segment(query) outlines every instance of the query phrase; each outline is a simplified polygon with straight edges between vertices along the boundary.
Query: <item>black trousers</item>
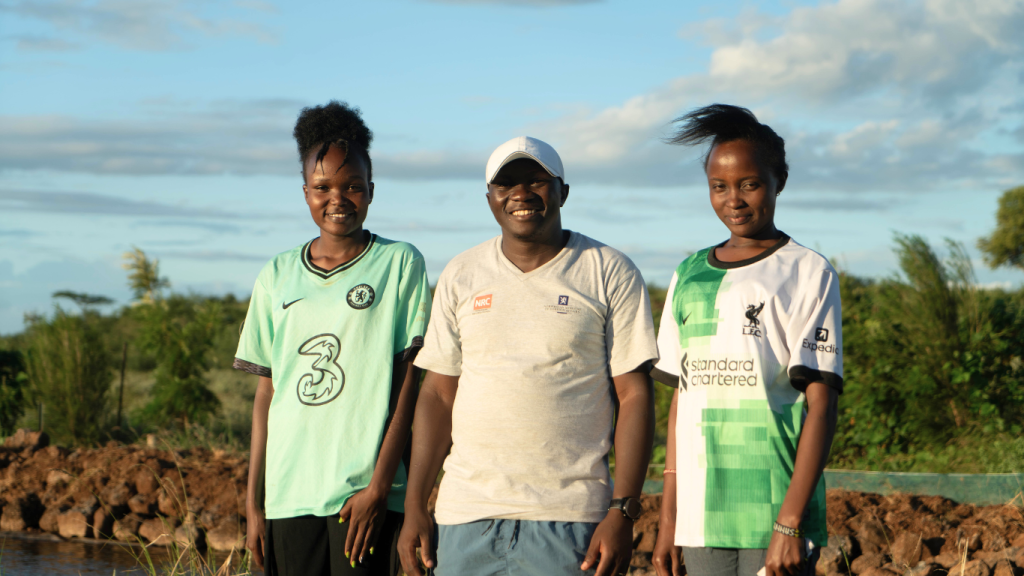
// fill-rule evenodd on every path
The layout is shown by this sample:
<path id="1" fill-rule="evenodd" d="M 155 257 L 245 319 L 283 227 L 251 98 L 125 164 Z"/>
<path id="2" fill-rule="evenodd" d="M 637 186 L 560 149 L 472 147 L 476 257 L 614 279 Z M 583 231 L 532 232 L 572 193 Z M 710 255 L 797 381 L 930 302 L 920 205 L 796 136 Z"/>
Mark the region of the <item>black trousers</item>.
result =
<path id="1" fill-rule="evenodd" d="M 345 543 L 350 522 L 339 523 L 337 515 L 322 517 L 309 515 L 291 518 L 267 520 L 265 543 L 265 567 L 267 576 L 396 576 L 400 568 L 397 550 L 397 542 L 404 514 L 388 511 L 385 516 L 383 526 L 374 545 L 375 553 L 367 556 L 364 563 L 359 563 L 357 558 L 355 568 L 350 565 L 351 560 L 345 557 Z"/>

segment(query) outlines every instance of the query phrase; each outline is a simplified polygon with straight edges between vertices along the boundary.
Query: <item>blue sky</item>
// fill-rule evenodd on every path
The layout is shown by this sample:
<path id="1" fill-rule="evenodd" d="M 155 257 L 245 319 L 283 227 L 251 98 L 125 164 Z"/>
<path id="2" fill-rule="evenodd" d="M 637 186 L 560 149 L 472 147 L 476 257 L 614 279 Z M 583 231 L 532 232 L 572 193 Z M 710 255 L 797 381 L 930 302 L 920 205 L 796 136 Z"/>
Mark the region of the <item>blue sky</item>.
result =
<path id="1" fill-rule="evenodd" d="M 499 232 L 484 203 L 483 169 L 491 149 L 513 136 L 529 133 L 559 149 L 573 193 L 563 212 L 565 225 L 621 249 L 639 265 L 649 283 L 664 285 L 683 256 L 727 237 L 710 208 L 696 151 L 663 145 L 673 118 L 696 106 L 720 101 L 748 106 L 786 139 L 792 173 L 776 215 L 781 229 L 855 273 L 875 277 L 893 274 L 892 232 L 921 234 L 938 246 L 946 236 L 969 246 L 981 284 L 1021 285 L 1024 272 L 984 268 L 973 243 L 992 229 L 998 194 L 1024 180 L 1024 0 L 865 0 L 707 3 L 545 0 L 324 2 L 79 0 L 0 0 L 0 334 L 20 331 L 24 312 L 51 310 L 51 292 L 66 289 L 129 300 L 120 254 L 136 245 L 160 260 L 161 271 L 178 291 L 247 296 L 264 261 L 317 235 L 303 200 L 291 128 L 301 107 L 339 99 L 360 107 L 373 132 L 376 195 L 366 227 L 385 236 L 414 242 L 426 256 L 433 280 L 451 257 Z"/>

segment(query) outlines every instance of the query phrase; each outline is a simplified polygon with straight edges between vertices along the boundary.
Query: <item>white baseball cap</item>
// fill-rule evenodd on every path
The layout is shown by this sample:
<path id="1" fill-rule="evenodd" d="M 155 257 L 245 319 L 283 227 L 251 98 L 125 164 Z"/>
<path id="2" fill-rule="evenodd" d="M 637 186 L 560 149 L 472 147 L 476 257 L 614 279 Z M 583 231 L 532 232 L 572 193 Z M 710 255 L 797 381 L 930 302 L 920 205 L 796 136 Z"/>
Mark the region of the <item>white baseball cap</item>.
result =
<path id="1" fill-rule="evenodd" d="M 499 146 L 492 154 L 487 162 L 485 175 L 486 183 L 490 184 L 503 166 L 517 159 L 526 158 L 536 161 L 551 175 L 565 180 L 562 162 L 557 152 L 548 144 L 538 139 L 527 136 L 522 136 L 511 139 Z"/>

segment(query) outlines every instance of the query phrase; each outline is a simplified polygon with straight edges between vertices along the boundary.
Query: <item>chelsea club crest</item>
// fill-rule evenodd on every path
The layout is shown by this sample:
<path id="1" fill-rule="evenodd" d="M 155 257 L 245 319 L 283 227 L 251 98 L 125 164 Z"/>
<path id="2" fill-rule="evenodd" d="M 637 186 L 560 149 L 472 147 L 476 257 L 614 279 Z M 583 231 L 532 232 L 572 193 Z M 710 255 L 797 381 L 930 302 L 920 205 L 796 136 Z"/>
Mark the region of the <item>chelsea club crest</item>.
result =
<path id="1" fill-rule="evenodd" d="M 347 295 L 347 303 L 354 309 L 360 310 L 368 308 L 374 302 L 375 294 L 373 288 L 367 284 L 361 284 L 352 288 Z"/>

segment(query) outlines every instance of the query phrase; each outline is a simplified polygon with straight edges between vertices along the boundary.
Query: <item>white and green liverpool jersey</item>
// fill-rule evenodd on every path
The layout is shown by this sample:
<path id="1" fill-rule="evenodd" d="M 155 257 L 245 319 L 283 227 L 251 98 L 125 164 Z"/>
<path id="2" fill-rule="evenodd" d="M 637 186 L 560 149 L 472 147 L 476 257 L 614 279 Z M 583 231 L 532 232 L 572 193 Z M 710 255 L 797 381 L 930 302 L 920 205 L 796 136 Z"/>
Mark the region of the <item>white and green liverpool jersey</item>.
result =
<path id="1" fill-rule="evenodd" d="M 693 547 L 766 548 L 789 485 L 805 413 L 805 389 L 811 382 L 822 382 L 842 391 L 842 348 L 839 276 L 825 258 L 786 237 L 755 258 L 739 262 L 720 262 L 709 247 L 682 261 L 673 276 L 660 325 L 658 369 L 679 377 L 676 435 L 677 508 L 675 544 Z M 817 546 L 826 545 L 825 488 L 823 479 L 818 485 L 800 527 Z"/>
<path id="2" fill-rule="evenodd" d="M 394 359 L 408 359 L 421 345 L 429 315 L 430 293 L 422 255 L 412 245 L 371 235 L 367 247 L 357 258 L 328 272 L 311 263 L 310 242 L 272 258 L 257 277 L 236 355 L 234 367 L 273 379 L 274 393 L 269 412 L 266 460 L 266 517 L 275 519 L 307 515 L 325 516 L 337 513 L 350 496 L 369 485 L 389 414 Z M 407 470 L 400 464 L 388 500 L 388 509 L 403 511 Z"/>

